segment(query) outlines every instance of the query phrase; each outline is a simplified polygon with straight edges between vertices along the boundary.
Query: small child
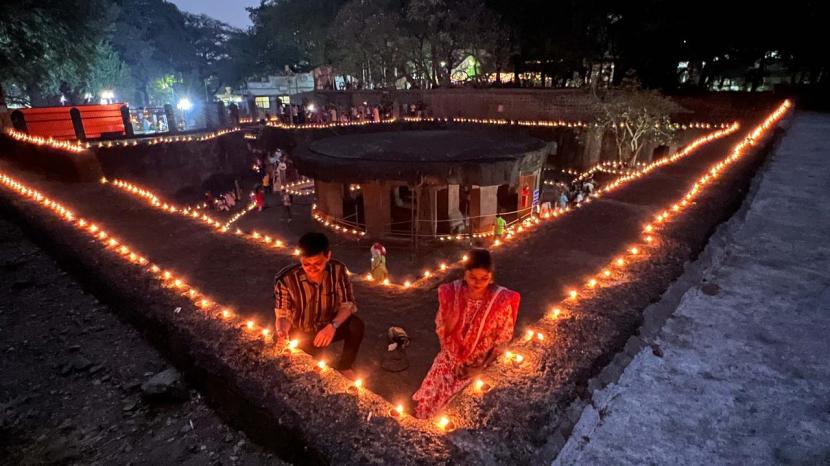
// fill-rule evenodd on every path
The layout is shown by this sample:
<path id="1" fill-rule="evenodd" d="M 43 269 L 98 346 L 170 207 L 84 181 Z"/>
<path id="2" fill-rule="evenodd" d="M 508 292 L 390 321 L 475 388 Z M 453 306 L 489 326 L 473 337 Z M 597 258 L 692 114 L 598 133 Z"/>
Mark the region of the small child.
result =
<path id="1" fill-rule="evenodd" d="M 287 191 L 283 190 L 282 195 L 282 200 L 284 212 L 287 217 L 289 222 L 292 221 L 292 217 L 291 206 L 292 203 L 291 196 Z"/>
<path id="2" fill-rule="evenodd" d="M 255 192 L 254 196 L 254 200 L 257 208 L 260 213 L 265 207 L 265 196 L 264 191 L 262 187 L 258 187 Z"/>
<path id="3" fill-rule="evenodd" d="M 374 280 L 380 282 L 388 278 L 388 271 L 386 267 L 386 256 L 385 258 L 386 251 L 384 246 L 380 242 L 376 242 L 370 249 L 371 255 L 371 275 Z"/>

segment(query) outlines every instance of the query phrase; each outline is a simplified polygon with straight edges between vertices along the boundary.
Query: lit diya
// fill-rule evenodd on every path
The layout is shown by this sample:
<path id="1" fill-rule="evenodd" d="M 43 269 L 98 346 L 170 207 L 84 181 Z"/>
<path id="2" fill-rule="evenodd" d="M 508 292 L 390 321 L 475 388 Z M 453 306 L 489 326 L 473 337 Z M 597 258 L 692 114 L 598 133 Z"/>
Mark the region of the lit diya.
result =
<path id="1" fill-rule="evenodd" d="M 404 415 L 404 407 L 402 404 L 398 404 L 397 406 L 389 410 L 389 416 L 395 418 L 402 418 Z"/>
<path id="2" fill-rule="evenodd" d="M 441 416 L 438 422 L 438 427 L 445 432 L 449 432 L 455 430 L 456 426 L 454 422 L 445 416 Z"/>
<path id="3" fill-rule="evenodd" d="M 347 393 L 351 394 L 356 396 L 360 394 L 360 391 L 362 387 L 362 379 L 358 379 L 354 381 L 354 383 L 347 388 Z"/>

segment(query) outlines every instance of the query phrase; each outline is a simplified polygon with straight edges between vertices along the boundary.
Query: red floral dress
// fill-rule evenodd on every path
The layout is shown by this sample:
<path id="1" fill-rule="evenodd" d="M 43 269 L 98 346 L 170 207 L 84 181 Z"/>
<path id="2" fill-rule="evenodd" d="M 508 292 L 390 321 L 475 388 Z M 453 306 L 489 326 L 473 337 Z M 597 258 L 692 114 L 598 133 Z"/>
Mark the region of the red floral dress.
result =
<path id="1" fill-rule="evenodd" d="M 470 299 L 467 295 L 467 287 L 461 279 L 439 287 L 439 308 L 436 320 L 436 328 L 441 348 L 419 389 L 412 397 L 416 404 L 415 415 L 419 418 L 431 417 L 448 403 L 451 398 L 471 382 L 470 370 L 483 368 L 488 358 L 496 347 L 509 341 L 512 337 L 520 300 L 519 293 L 492 284 L 482 299 Z"/>

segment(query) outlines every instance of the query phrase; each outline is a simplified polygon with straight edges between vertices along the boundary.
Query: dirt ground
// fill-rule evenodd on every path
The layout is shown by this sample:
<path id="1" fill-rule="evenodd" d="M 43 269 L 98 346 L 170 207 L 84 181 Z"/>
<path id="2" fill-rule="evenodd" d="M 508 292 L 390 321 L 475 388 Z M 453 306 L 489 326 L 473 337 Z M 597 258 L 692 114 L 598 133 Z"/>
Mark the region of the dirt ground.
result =
<path id="1" fill-rule="evenodd" d="M 141 396 L 140 384 L 151 376 L 167 368 L 168 364 L 132 326 L 117 319 L 114 312 L 101 304 L 61 270 L 53 260 L 27 239 L 19 228 L 0 218 L 0 350 L 3 355 L 0 359 L 0 464 L 129 464 L 140 465 L 177 464 L 200 465 L 204 464 L 277 465 L 285 463 L 221 422 L 195 390 L 189 390 L 190 401 L 172 403 L 146 402 Z"/>
<path id="2" fill-rule="evenodd" d="M 723 157 L 734 138 L 728 138 L 705 145 L 693 155 L 659 170 L 573 213 L 539 227 L 531 236 L 497 250 L 498 283 L 523 293 L 518 330 L 539 319 L 550 305 L 564 297 L 566 287 L 579 283 L 638 236 L 641 228 L 655 208 L 674 198 L 712 162 Z M 295 261 L 294 257 L 248 243 L 230 234 L 219 235 L 195 222 L 176 215 L 168 215 L 118 190 L 96 183 L 65 184 L 3 165 L 49 194 L 63 200 L 79 214 L 99 221 L 111 231 L 155 261 L 178 272 L 199 288 L 212 294 L 215 299 L 262 323 L 273 321 L 272 288 L 274 273 Z M 433 323 L 437 302 L 434 289 L 398 291 L 363 283 L 355 283 L 359 306 L 368 330 L 355 368 L 367 381 L 367 387 L 393 402 L 405 401 L 416 390 L 438 350 Z M 239 221 L 241 227 L 271 231 L 288 240 L 302 231 L 322 228 L 305 213 L 310 207 L 307 200 L 295 208 L 294 221 L 284 221 L 279 207 L 273 206 L 260 213 L 252 212 Z M 388 372 L 380 367 L 388 356 L 386 332 L 390 326 L 402 326 L 412 339 L 412 346 L 407 350 L 408 368 L 401 372 Z M 337 238 L 334 253 L 355 270 L 364 270 L 368 246 Z M 397 248 L 390 248 L 392 268 L 395 273 L 395 257 Z"/>

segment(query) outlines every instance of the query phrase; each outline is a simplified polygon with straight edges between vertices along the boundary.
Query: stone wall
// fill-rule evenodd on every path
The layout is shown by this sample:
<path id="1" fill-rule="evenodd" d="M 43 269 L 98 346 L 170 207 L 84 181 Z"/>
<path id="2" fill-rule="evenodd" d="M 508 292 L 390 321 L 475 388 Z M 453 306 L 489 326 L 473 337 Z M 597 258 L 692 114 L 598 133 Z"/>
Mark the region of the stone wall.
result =
<path id="1" fill-rule="evenodd" d="M 21 167 L 41 173 L 60 180 L 73 182 L 82 181 L 97 181 L 103 174 L 101 168 L 93 153 L 88 151 L 77 154 L 42 146 L 16 141 L 0 133 L 0 157 L 13 161 Z"/>
<path id="2" fill-rule="evenodd" d="M 399 109 L 402 104 L 422 105 L 427 115 L 443 118 L 456 117 L 486 118 L 520 120 L 576 120 L 591 121 L 594 117 L 591 109 L 592 95 L 584 89 L 512 89 L 450 89 L 391 91 L 315 91 L 302 94 L 301 100 L 317 105 L 321 108 L 330 103 L 340 107 L 359 106 L 365 103 L 371 106 L 397 103 Z M 785 97 L 773 93 L 721 92 L 715 93 L 681 94 L 669 96 L 683 108 L 672 116 L 675 121 L 685 122 L 694 120 L 717 121 L 727 121 L 764 113 Z"/>
<path id="3" fill-rule="evenodd" d="M 202 142 L 174 143 L 96 149 L 96 155 L 106 177 L 111 178 L 122 178 L 147 187 L 167 193 L 182 201 L 191 201 L 198 198 L 207 190 L 219 191 L 233 189 L 233 178 L 249 175 L 253 158 L 243 140 L 241 133 L 235 132 Z"/>

